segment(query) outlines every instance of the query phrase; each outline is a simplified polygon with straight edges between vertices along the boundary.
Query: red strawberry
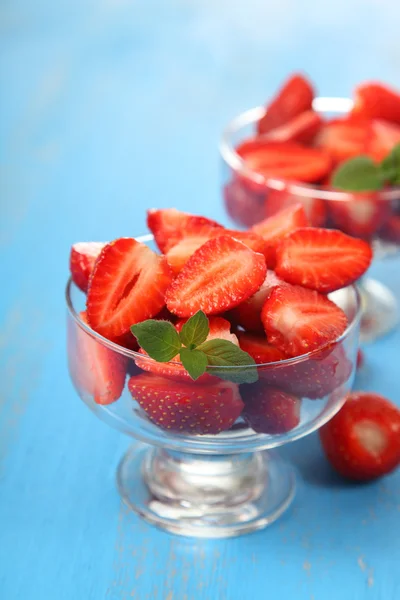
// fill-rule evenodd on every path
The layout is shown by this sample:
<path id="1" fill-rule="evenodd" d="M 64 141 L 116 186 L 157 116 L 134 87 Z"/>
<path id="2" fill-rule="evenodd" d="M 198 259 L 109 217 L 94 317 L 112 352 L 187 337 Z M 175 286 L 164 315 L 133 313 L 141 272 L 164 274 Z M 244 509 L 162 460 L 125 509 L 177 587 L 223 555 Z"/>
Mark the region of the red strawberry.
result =
<path id="1" fill-rule="evenodd" d="M 265 336 L 251 334 L 243 332 L 238 332 L 239 344 L 241 349 L 246 352 L 259 364 L 269 363 L 279 361 L 287 358 L 285 354 L 282 351 L 270 344 Z"/>
<path id="2" fill-rule="evenodd" d="M 332 164 L 329 154 L 317 148 L 309 148 L 293 142 L 270 142 L 260 137 L 248 140 L 236 148 L 237 153 L 242 157 L 248 168 L 266 178 L 280 178 L 305 182 L 315 182 L 321 180 L 330 172 Z"/>
<path id="3" fill-rule="evenodd" d="M 325 296 L 315 291 L 297 286 L 275 287 L 264 305 L 261 317 L 269 342 L 277 347 L 289 356 L 297 356 L 315 350 L 331 343 L 341 336 L 347 325 L 347 319 L 345 313 Z"/>
<path id="4" fill-rule="evenodd" d="M 174 382 L 168 379 L 148 374 L 141 374 L 130 379 L 128 383 L 129 391 L 146 413 L 150 420 L 163 429 L 180 433 L 203 434 L 216 434 L 230 428 L 242 412 L 243 404 L 236 384 L 221 381 L 217 384 L 209 385 L 194 383 Z"/>
<path id="5" fill-rule="evenodd" d="M 174 208 L 167 209 L 152 209 L 147 211 L 147 224 L 152 233 L 159 248 L 163 253 L 179 242 L 185 234 L 191 233 L 193 235 L 202 235 L 207 232 L 212 228 L 216 227 L 221 228 L 219 224 L 205 217 L 193 215 L 188 213 L 182 212 Z"/>
<path id="6" fill-rule="evenodd" d="M 324 351 L 312 353 L 309 358 L 298 362 L 286 363 L 269 368 L 259 369 L 259 377 L 271 385 L 276 386 L 289 393 L 297 396 L 312 399 L 321 399 L 335 391 L 350 379 L 353 369 L 353 365 L 347 357 L 343 345 L 335 345 L 328 354 Z"/>
<path id="7" fill-rule="evenodd" d="M 248 231 L 246 232 L 216 228 L 212 228 L 208 233 L 201 236 L 186 236 L 166 253 L 166 257 L 169 265 L 175 274 L 178 274 L 193 253 L 204 244 L 207 240 L 223 235 L 233 237 L 240 241 L 255 252 L 259 252 L 266 255 L 267 251 L 267 246 L 263 239 L 254 233 Z"/>
<path id="8" fill-rule="evenodd" d="M 315 145 L 329 153 L 335 163 L 339 163 L 367 152 L 367 147 L 371 137 L 371 131 L 367 124 L 346 118 L 344 119 L 336 119 L 324 125 L 317 136 Z"/>
<path id="9" fill-rule="evenodd" d="M 287 208 L 301 204 L 305 212 L 308 222 L 311 226 L 318 227 L 323 226 L 327 219 L 327 212 L 326 201 L 312 196 L 314 188 L 310 188 L 310 196 L 291 193 L 287 189 L 279 190 L 270 189 L 266 197 L 265 206 L 265 212 L 267 217 L 273 216 L 277 213 Z"/>
<path id="10" fill-rule="evenodd" d="M 288 394 L 277 388 L 271 387 L 261 380 L 256 383 L 250 385 L 246 384 L 241 386 L 240 389 L 245 405 L 242 416 L 249 426 L 258 433 L 273 434 L 280 434 L 285 433 L 295 428 L 300 423 L 300 412 L 301 402 L 299 398 Z"/>
<path id="11" fill-rule="evenodd" d="M 118 400 L 122 393 L 125 381 L 127 358 L 108 348 L 93 337 L 76 323 L 70 321 L 68 332 L 68 353 L 71 376 L 79 392 L 92 398 L 98 404 L 106 405 Z M 82 312 L 79 317 L 87 325 L 86 312 Z"/>
<path id="12" fill-rule="evenodd" d="M 273 269 L 276 263 L 276 249 L 282 238 L 298 228 L 305 227 L 309 224 L 302 204 L 295 204 L 280 211 L 257 224 L 252 229 L 255 233 L 262 237 L 267 243 L 267 252 L 266 256 L 267 266 Z"/>
<path id="13" fill-rule="evenodd" d="M 99 242 L 78 242 L 71 247 L 70 256 L 70 270 L 72 279 L 77 286 L 84 292 L 86 293 L 90 276 L 97 258 L 105 245 L 105 243 Z"/>
<path id="14" fill-rule="evenodd" d="M 282 285 L 289 285 L 277 277 L 274 271 L 268 270 L 265 280 L 259 290 L 247 300 L 240 304 L 229 312 L 229 317 L 234 324 L 242 327 L 246 330 L 258 333 L 264 333 L 264 329 L 261 320 L 261 312 L 265 301 L 274 287 Z"/>
<path id="15" fill-rule="evenodd" d="M 253 189 L 250 182 L 244 177 L 237 177 L 227 184 L 224 188 L 223 192 L 226 210 L 233 221 L 244 227 L 250 227 L 265 217 L 264 201 L 266 190 L 265 185 L 259 186 L 258 189 Z"/>
<path id="16" fill-rule="evenodd" d="M 381 120 L 376 119 L 371 122 L 371 128 L 372 132 L 371 139 L 368 145 L 367 154 L 373 158 L 377 162 L 382 161 L 396 145 L 400 143 L 400 126 Z"/>
<path id="17" fill-rule="evenodd" d="M 361 348 L 359 348 L 357 354 L 356 364 L 356 368 L 357 370 L 361 370 L 364 366 L 365 362 L 365 357 L 364 353 Z"/>
<path id="18" fill-rule="evenodd" d="M 400 124 L 400 94 L 386 86 L 377 82 L 368 82 L 358 86 L 355 91 L 354 106 L 351 113 L 354 117 L 366 119 L 376 118 L 385 120 Z"/>
<path id="19" fill-rule="evenodd" d="M 400 244 L 400 215 L 392 214 L 384 226 L 380 233 L 380 237 L 386 241 L 396 244 Z"/>
<path id="20" fill-rule="evenodd" d="M 343 408 L 325 425 L 320 430 L 320 438 L 327 457 L 336 471 L 344 477 L 355 480 L 364 481 L 371 480 L 386 474 L 395 469 L 400 464 L 400 410 L 386 399 L 380 395 L 369 392 L 354 392 L 348 396 Z"/>
<path id="21" fill-rule="evenodd" d="M 271 130 L 263 136 L 270 141 L 291 142 L 296 142 L 306 144 L 310 144 L 313 140 L 323 124 L 323 121 L 319 114 L 312 110 L 308 110 L 301 113 L 294 117 L 289 121 Z"/>
<path id="22" fill-rule="evenodd" d="M 314 90 L 310 82 L 301 75 L 295 73 L 286 81 L 276 96 L 268 105 L 265 114 L 260 120 L 258 124 L 258 133 L 263 134 L 286 123 L 298 115 L 311 109 L 314 96 Z"/>
<path id="23" fill-rule="evenodd" d="M 209 317 L 209 333 L 206 340 L 215 339 L 224 339 L 230 341 L 236 345 L 240 345 L 237 336 L 233 333 L 231 333 L 231 323 L 227 320 L 221 317 L 211 316 L 213 317 Z M 176 325 L 176 329 L 180 332 L 187 319 L 183 319 L 178 321 Z"/>
<path id="24" fill-rule="evenodd" d="M 222 236 L 210 240 L 198 249 L 191 257 L 168 289 L 165 296 L 168 309 L 175 314 L 182 317 L 189 317 L 201 309 L 207 314 L 220 313 L 236 306 L 254 294 L 260 287 L 265 278 L 266 268 L 264 256 L 254 252 L 235 239 L 226 236 Z"/>
<path id="25" fill-rule="evenodd" d="M 348 199 L 328 201 L 331 219 L 335 227 L 350 235 L 362 238 L 366 240 L 371 240 L 381 227 L 388 217 L 391 209 L 390 202 L 380 199 L 376 193 L 371 192 L 361 193 L 347 194 Z"/>
<path id="26" fill-rule="evenodd" d="M 87 304 L 87 315 L 89 323 L 93 329 L 105 337 L 114 340 L 128 332 L 131 325 L 154 316 L 161 310 L 165 303 L 164 298 L 165 292 L 172 279 L 170 271 L 164 257 L 160 257 L 146 246 L 130 238 L 121 238 L 104 246 L 94 268 L 89 285 Z"/>
<path id="27" fill-rule="evenodd" d="M 370 246 L 362 240 L 351 237 L 339 231 L 319 228 L 302 228 L 286 236 L 277 249 L 277 257 L 276 272 L 279 277 L 292 284 L 299 285 L 325 293 L 333 291 L 346 286 L 357 280 L 367 269 L 372 259 L 372 251 Z"/>

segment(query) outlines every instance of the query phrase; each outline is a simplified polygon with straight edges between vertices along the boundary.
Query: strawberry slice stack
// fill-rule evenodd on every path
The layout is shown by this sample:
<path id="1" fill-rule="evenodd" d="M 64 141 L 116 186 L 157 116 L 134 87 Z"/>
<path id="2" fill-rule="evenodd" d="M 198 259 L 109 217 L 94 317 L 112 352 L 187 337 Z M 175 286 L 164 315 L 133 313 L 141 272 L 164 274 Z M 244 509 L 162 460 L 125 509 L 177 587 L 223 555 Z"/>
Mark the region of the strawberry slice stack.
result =
<path id="1" fill-rule="evenodd" d="M 343 162 L 358 156 L 368 156 L 378 165 L 400 142 L 400 93 L 378 82 L 367 82 L 356 87 L 354 93 L 354 108 L 346 115 L 326 120 L 313 110 L 314 89 L 310 81 L 301 74 L 294 74 L 287 80 L 265 108 L 265 114 L 256 125 L 255 135 L 241 142 L 235 149 L 244 164 L 256 177 L 250 175 L 248 171 L 234 176 L 224 189 L 225 205 L 233 220 L 247 227 L 252 226 L 286 207 L 301 203 L 312 226 L 330 226 L 369 241 L 378 235 L 385 240 L 400 244 L 398 221 L 400 217 L 398 204 L 382 200 L 376 191 L 349 193 L 346 200 L 324 200 L 310 193 L 307 197 L 307 187 L 332 190 L 332 177 L 334 172 Z M 305 191 L 300 195 L 292 192 L 290 186 L 292 182 L 299 182 Z M 268 185 L 269 179 L 280 179 L 282 185 L 277 189 Z"/>
<path id="2" fill-rule="evenodd" d="M 241 384 L 224 381 L 209 370 L 194 381 L 181 363 L 179 353 L 169 362 L 158 362 L 150 358 L 142 348 L 132 356 L 113 350 L 87 329 L 77 326 L 75 344 L 78 351 L 71 364 L 75 384 L 97 403 L 106 404 L 116 401 L 122 395 L 126 372 L 135 373 L 129 378 L 128 389 L 150 420 L 159 427 L 172 432 L 209 435 L 230 429 L 240 415 L 255 432 L 270 434 L 285 433 L 299 424 L 302 399 L 326 398 L 350 378 L 353 366 L 339 340 L 348 325 L 346 314 L 328 298 L 327 293 L 351 284 L 365 272 L 371 260 L 371 250 L 368 244 L 338 231 L 311 227 L 303 205 L 295 204 L 268 218 L 248 232 L 230 230 L 209 219 L 171 209 L 148 211 L 148 225 L 162 254 L 131 238 L 121 238 L 106 244 L 75 244 L 71 250 L 71 276 L 76 285 L 87 292 L 87 306 L 81 320 L 87 328 L 121 347 L 138 349 L 129 327 L 148 319 L 169 320 L 179 333 L 189 317 L 201 310 L 207 315 L 209 324 L 208 340 L 222 339 L 240 347 L 258 364 L 258 382 Z M 286 360 L 308 354 L 298 361 Z M 135 363 L 136 371 L 128 365 Z"/>

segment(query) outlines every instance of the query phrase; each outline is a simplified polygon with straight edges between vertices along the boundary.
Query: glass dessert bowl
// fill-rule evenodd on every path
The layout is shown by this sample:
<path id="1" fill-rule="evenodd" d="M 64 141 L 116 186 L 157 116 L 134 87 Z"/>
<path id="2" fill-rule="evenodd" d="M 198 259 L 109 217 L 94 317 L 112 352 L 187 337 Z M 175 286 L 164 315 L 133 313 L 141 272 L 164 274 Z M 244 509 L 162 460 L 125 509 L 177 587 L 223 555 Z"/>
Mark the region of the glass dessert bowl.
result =
<path id="1" fill-rule="evenodd" d="M 243 228 L 249 228 L 293 203 L 302 203 L 312 226 L 339 229 L 345 233 L 371 242 L 374 252 L 375 259 L 381 259 L 398 253 L 400 242 L 400 187 L 393 187 L 373 192 L 345 192 L 329 189 L 328 185 L 319 185 L 293 182 L 273 177 L 266 177 L 250 167 L 237 151 L 237 147 L 254 136 L 258 123 L 266 113 L 266 109 L 261 106 L 249 110 L 239 115 L 230 122 L 223 132 L 220 144 L 220 151 L 222 159 L 222 178 L 223 194 L 226 210 L 232 220 Z M 397 324 L 399 315 L 397 301 L 390 289 L 377 280 L 365 276 L 359 281 L 363 307 L 360 341 L 371 341 L 390 330 Z M 313 108 L 321 117 L 332 119 L 347 116 L 353 105 L 353 100 L 346 98 L 317 97 L 313 101 Z"/>
<path id="2" fill-rule="evenodd" d="M 209 367 L 202 377 L 194 382 L 178 363 L 157 363 L 149 357 L 112 342 L 90 329 L 82 316 L 86 297 L 70 279 L 66 292 L 68 315 L 68 359 L 71 378 L 81 399 L 102 420 L 136 440 L 120 462 L 117 474 L 118 489 L 125 503 L 147 521 L 176 534 L 203 537 L 229 537 L 263 528 L 281 515 L 293 500 L 295 489 L 294 471 L 272 449 L 307 435 L 327 422 L 341 407 L 353 381 L 359 337 L 361 302 L 356 286 L 350 286 L 332 293 L 330 297 L 346 314 L 348 322 L 347 330 L 333 343 L 306 355 L 256 366 L 259 381 L 239 385 L 231 380 L 239 381 L 248 367 Z M 259 417 L 260 397 L 268 399 L 268 409 Z M 137 239 L 151 244 L 152 235 Z M 190 418 L 185 412 L 190 403 Z"/>

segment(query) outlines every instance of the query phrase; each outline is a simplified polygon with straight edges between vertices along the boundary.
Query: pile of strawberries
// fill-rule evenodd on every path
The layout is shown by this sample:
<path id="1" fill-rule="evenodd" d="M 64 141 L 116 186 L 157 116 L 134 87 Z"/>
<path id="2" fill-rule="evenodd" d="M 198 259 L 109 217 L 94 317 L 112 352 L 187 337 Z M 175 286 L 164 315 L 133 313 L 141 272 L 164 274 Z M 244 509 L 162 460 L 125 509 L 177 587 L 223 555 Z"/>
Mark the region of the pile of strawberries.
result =
<path id="1" fill-rule="evenodd" d="M 356 156 L 365 155 L 380 163 L 400 140 L 400 94 L 379 83 L 365 83 L 355 88 L 353 109 L 344 117 L 326 120 L 312 108 L 315 93 L 312 85 L 303 75 L 292 75 L 266 107 L 265 115 L 258 121 L 256 135 L 237 146 L 236 151 L 247 167 L 267 180 L 271 178 L 329 190 L 331 186 L 332 173 L 343 162 Z M 233 220 L 245 226 L 251 226 L 266 217 L 274 214 L 283 207 L 301 202 L 312 225 L 338 228 L 349 234 L 369 240 L 378 235 L 384 240 L 400 244 L 400 189 L 398 203 L 382 200 L 377 192 L 368 192 L 349 194 L 347 201 L 325 199 L 292 193 L 288 184 L 282 189 L 274 189 L 242 173 L 233 177 L 224 190 L 227 209 Z"/>
<path id="2" fill-rule="evenodd" d="M 237 384 L 219 379 L 210 370 L 194 382 L 177 358 L 168 363 L 156 362 L 139 349 L 133 360 L 104 346 L 77 326 L 70 359 L 72 375 L 77 386 L 99 404 L 108 404 L 117 400 L 123 392 L 127 370 L 131 374 L 128 389 L 150 419 L 160 427 L 173 432 L 200 434 L 215 434 L 231 428 L 240 416 L 254 431 L 272 434 L 285 432 L 299 425 L 302 398 L 325 398 L 348 380 L 352 372 L 352 363 L 339 340 L 349 323 L 345 314 L 326 294 L 350 284 L 363 274 L 370 264 L 371 250 L 367 243 L 338 231 L 311 227 L 302 205 L 296 204 L 267 219 L 248 232 L 229 230 L 209 219 L 181 212 L 175 209 L 154 210 L 148 211 L 148 225 L 162 254 L 131 238 L 121 238 L 107 244 L 79 243 L 72 247 L 70 261 L 72 279 L 87 295 L 87 308 L 80 318 L 99 334 L 122 347 L 138 350 L 129 326 L 150 318 L 170 320 L 179 331 L 186 319 L 201 309 L 209 318 L 209 338 L 228 339 L 252 356 L 258 365 L 259 380 L 253 384 Z M 308 358 L 286 364 L 285 360 L 312 352 Z"/>

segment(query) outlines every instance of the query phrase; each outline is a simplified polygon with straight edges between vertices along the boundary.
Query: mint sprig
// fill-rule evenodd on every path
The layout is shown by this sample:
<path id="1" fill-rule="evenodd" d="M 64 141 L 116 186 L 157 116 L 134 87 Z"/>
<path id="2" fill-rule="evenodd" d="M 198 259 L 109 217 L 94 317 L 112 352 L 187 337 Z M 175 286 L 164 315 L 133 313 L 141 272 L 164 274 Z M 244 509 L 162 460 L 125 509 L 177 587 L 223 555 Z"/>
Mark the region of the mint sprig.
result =
<path id="1" fill-rule="evenodd" d="M 387 185 L 395 186 L 400 184 L 400 144 L 397 144 L 385 158 L 379 163 L 375 163 L 369 156 L 358 156 L 348 160 L 338 167 L 333 176 L 332 183 L 333 187 L 344 191 L 359 192 L 377 191 L 382 189 Z"/>
<path id="2" fill-rule="evenodd" d="M 131 326 L 131 331 L 140 345 L 150 357 L 158 362 L 167 362 L 179 355 L 181 363 L 192 379 L 196 380 L 208 370 L 222 379 L 239 383 L 252 383 L 258 380 L 257 369 L 253 358 L 230 341 L 223 339 L 214 339 L 206 341 L 210 330 L 208 318 L 202 311 L 198 311 L 183 326 L 179 333 L 170 321 L 147 320 Z"/>

